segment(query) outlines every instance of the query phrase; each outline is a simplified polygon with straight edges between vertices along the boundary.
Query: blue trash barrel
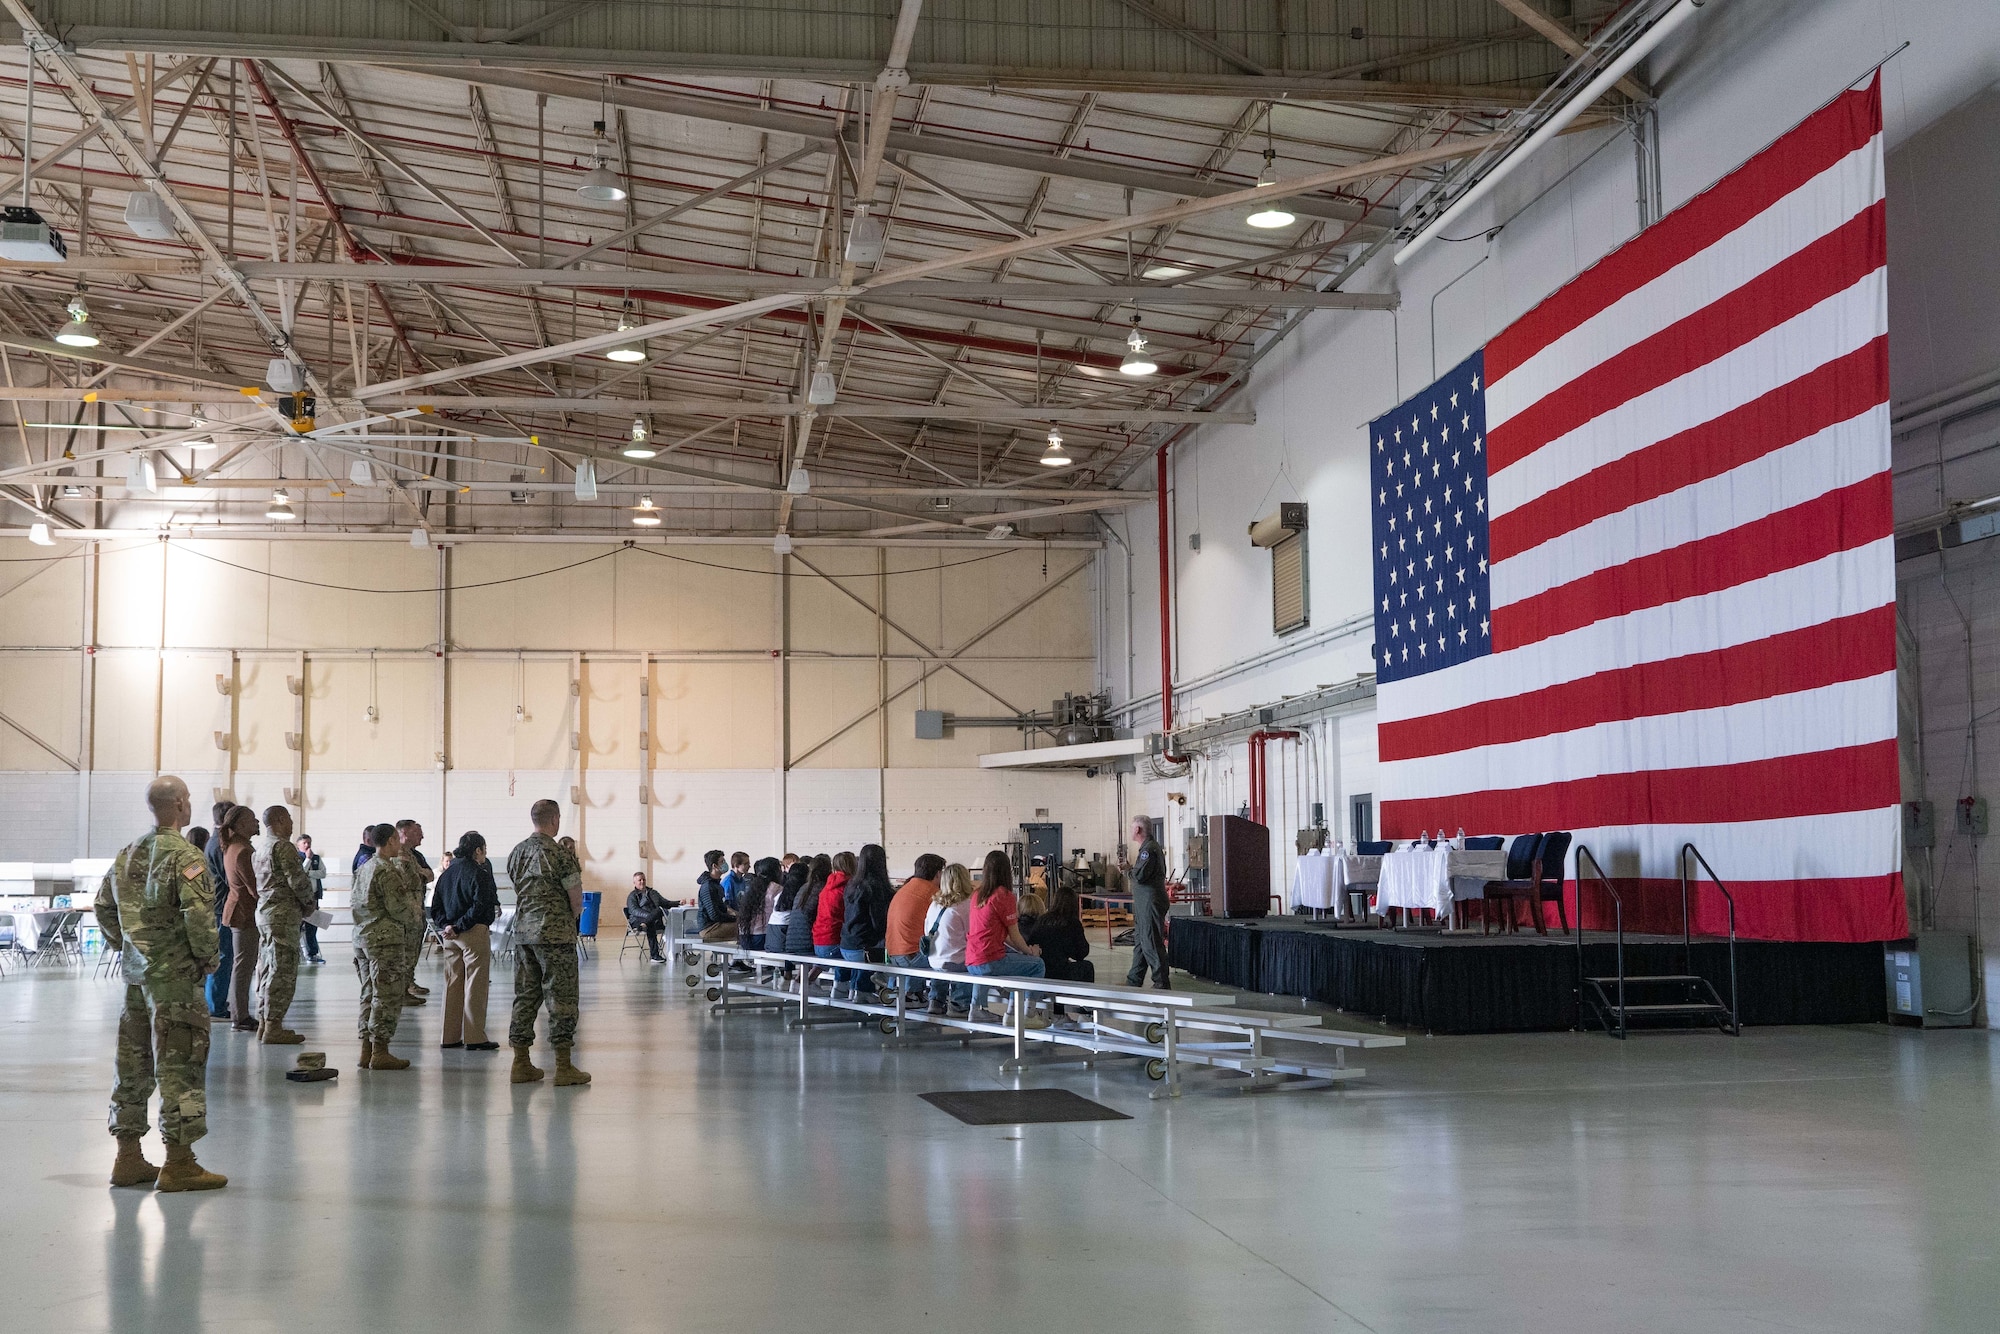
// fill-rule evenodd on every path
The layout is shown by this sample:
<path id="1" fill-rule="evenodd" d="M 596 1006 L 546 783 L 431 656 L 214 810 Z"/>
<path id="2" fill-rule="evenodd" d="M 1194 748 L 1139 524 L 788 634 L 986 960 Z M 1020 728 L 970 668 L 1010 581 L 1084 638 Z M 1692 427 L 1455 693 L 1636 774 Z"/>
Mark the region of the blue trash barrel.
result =
<path id="1" fill-rule="evenodd" d="M 582 898 L 582 908 L 579 926 L 579 934 L 585 938 L 594 939 L 597 935 L 603 895 L 598 891 L 586 891 Z"/>

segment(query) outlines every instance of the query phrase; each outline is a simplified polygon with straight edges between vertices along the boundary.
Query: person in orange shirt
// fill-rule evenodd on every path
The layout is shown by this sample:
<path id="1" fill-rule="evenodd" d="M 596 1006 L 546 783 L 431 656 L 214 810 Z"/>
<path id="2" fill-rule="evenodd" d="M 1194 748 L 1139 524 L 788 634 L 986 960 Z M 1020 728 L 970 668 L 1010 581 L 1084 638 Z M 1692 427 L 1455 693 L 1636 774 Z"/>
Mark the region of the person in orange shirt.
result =
<path id="1" fill-rule="evenodd" d="M 922 949 L 925 916 L 938 888 L 938 879 L 946 863 L 944 858 L 935 854 L 924 854 L 916 859 L 912 876 L 899 887 L 892 899 L 888 911 L 885 941 L 886 960 L 892 965 L 928 969 L 929 961 Z M 921 979 L 899 979 L 907 983 L 911 1004 L 925 1003 L 929 990 Z"/>

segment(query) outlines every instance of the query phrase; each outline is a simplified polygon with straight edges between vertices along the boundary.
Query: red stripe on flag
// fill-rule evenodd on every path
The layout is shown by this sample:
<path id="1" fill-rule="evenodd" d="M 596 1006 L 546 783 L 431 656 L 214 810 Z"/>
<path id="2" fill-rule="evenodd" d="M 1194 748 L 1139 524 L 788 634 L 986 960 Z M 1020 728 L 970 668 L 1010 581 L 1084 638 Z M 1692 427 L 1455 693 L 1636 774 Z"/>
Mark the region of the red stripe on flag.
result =
<path id="1" fill-rule="evenodd" d="M 1739 168 L 1579 275 L 1487 344 L 1485 368 L 1487 383 L 1493 383 L 1574 327 L 1730 233 L 1882 132 L 1879 77 L 1865 90 L 1845 92 Z"/>
<path id="2" fill-rule="evenodd" d="M 1864 412 L 1888 400 L 1887 340 L 1885 335 L 1749 403 L 1572 480 L 1489 522 L 1490 557 L 1494 562 L 1517 555 L 1593 521 L 1729 471 Z"/>
<path id="3" fill-rule="evenodd" d="M 1718 650 L 1643 663 L 1508 697 L 1412 719 L 1378 724 L 1378 747 L 1381 761 L 1407 760 L 1520 741 L 1601 724 L 1727 706 L 1875 676 L 1894 669 L 1896 662 L 1895 607 L 1887 606 Z"/>
<path id="4" fill-rule="evenodd" d="M 1489 467 L 1496 472 L 1617 407 L 1712 362 L 1848 288 L 1885 264 L 1885 201 L 1878 200 L 1845 223 L 1706 306 L 1594 366 L 1487 432 Z"/>
<path id="5" fill-rule="evenodd" d="M 1887 471 L 1721 533 L 1600 570 L 1493 611 L 1491 633 L 1495 652 L 1514 649 L 1608 618 L 1729 588 L 1887 537 L 1893 530 L 1892 482 Z"/>
<path id="6" fill-rule="evenodd" d="M 1608 774 L 1539 785 L 1381 802 L 1383 836 L 1406 839 L 1428 829 L 1550 830 L 1643 825 L 1705 824 L 1786 819 L 1885 808 L 1899 804 L 1901 787 L 1895 738 L 1861 745 L 1727 765 Z"/>
<path id="7" fill-rule="evenodd" d="M 1740 939 L 1856 942 L 1901 939 L 1908 934 L 1907 908 L 1900 872 L 1877 876 L 1761 881 L 1727 880 L 1736 907 L 1735 930 Z M 1682 928 L 1680 885 L 1676 879 L 1613 877 L 1613 882 L 1624 903 L 1624 926 L 1628 933 L 1679 934 Z M 1696 935 L 1725 936 L 1731 927 L 1727 900 L 1709 883 L 1699 879 L 1690 886 L 1692 929 Z M 1585 887 L 1582 913 L 1577 912 L 1576 882 L 1572 879 L 1564 885 L 1569 920 L 1590 929 L 1611 930 L 1616 922 L 1610 897 L 1594 881 Z"/>

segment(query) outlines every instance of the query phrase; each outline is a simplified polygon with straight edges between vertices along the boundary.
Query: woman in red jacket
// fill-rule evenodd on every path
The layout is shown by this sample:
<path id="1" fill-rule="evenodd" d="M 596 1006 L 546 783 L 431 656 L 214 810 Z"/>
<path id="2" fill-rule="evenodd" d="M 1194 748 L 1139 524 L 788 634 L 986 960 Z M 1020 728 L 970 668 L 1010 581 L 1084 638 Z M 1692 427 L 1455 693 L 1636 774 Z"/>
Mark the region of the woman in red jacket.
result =
<path id="1" fill-rule="evenodd" d="M 840 941 L 845 919 L 845 888 L 856 867 L 856 860 L 852 852 L 840 852 L 832 858 L 833 870 L 820 894 L 813 926 L 814 954 L 820 958 L 841 959 Z M 837 968 L 834 972 L 833 999 L 842 999 L 851 995 L 854 975 L 851 969 Z"/>

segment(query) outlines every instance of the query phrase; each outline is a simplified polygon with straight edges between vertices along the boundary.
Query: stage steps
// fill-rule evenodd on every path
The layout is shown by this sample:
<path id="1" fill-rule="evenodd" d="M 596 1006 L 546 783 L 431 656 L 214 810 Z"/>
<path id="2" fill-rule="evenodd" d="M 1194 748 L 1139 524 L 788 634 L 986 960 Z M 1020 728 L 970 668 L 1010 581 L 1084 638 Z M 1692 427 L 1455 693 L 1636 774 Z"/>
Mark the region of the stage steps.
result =
<path id="1" fill-rule="evenodd" d="M 1726 1003 L 1710 979 L 1687 970 L 1681 974 L 1631 975 L 1625 971 L 1625 938 L 1622 897 L 1586 845 L 1576 844 L 1576 881 L 1578 888 L 1577 965 L 1579 1026 L 1588 1028 L 1593 1018 L 1608 1035 L 1621 1039 L 1628 1037 L 1633 1020 L 1687 1020 L 1713 1024 L 1726 1035 L 1741 1036 L 1741 1020 L 1737 996 L 1735 906 L 1732 894 L 1691 842 L 1682 845 L 1677 858 L 1682 894 L 1684 968 L 1692 968 L 1690 882 L 1698 866 L 1726 901 L 1729 927 L 1729 998 Z M 1614 907 L 1617 973 L 1609 976 L 1589 976 L 1583 969 L 1583 889 L 1587 876 L 1610 897 Z M 1655 994 L 1662 988 L 1680 988 L 1678 999 L 1633 1002 L 1632 993 Z"/>

